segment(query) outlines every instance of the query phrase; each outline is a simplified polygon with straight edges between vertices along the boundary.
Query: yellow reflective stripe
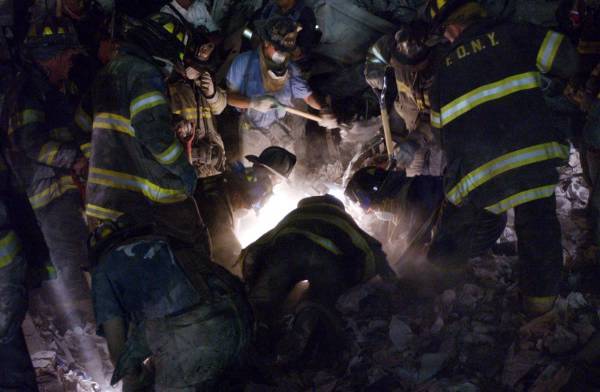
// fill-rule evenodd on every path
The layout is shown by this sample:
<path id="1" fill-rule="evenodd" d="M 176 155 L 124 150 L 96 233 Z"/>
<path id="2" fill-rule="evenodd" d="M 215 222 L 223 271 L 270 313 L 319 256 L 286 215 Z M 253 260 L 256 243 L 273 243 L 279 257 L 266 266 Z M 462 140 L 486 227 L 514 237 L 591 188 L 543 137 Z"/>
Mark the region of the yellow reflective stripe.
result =
<path id="1" fill-rule="evenodd" d="M 86 215 L 102 220 L 110 220 L 115 221 L 125 213 L 118 211 L 110 209 L 96 205 L 88 203 L 86 206 Z"/>
<path id="2" fill-rule="evenodd" d="M 12 263 L 21 250 L 22 249 L 21 244 L 14 231 L 11 230 L 3 236 L 0 240 L 0 268 L 4 267 Z"/>
<path id="3" fill-rule="evenodd" d="M 175 162 L 181 155 L 183 151 L 183 148 L 181 144 L 178 139 L 175 139 L 173 143 L 163 152 L 154 156 L 161 164 L 169 165 Z"/>
<path id="4" fill-rule="evenodd" d="M 169 33 L 173 33 L 175 28 L 174 24 L 170 22 L 164 25 L 163 24 L 164 29 L 168 31 Z"/>
<path id="5" fill-rule="evenodd" d="M 80 146 L 80 149 L 84 156 L 89 159 L 91 156 L 91 143 L 85 143 Z"/>
<path id="6" fill-rule="evenodd" d="M 344 253 L 337 247 L 333 241 L 327 238 L 318 235 L 308 231 L 295 228 L 291 227 L 282 230 L 278 235 L 294 234 L 298 234 L 304 236 L 323 248 L 332 253 L 339 256 Z"/>
<path id="7" fill-rule="evenodd" d="M 518 193 L 503 200 L 493 205 L 486 207 L 485 209 L 494 214 L 502 214 L 510 209 L 532 201 L 549 197 L 553 195 L 555 191 L 556 185 L 547 185 Z"/>
<path id="8" fill-rule="evenodd" d="M 93 123 L 91 117 L 86 113 L 85 113 L 81 107 L 79 107 L 75 115 L 75 122 L 79 127 L 81 129 L 87 132 L 91 132 L 92 131 Z"/>
<path id="9" fill-rule="evenodd" d="M 184 109 L 179 109 L 174 111 L 173 113 L 179 115 L 183 117 L 187 120 L 196 120 L 197 118 L 197 112 L 196 108 L 186 108 Z"/>
<path id="10" fill-rule="evenodd" d="M 167 103 L 163 95 L 158 91 L 153 91 L 143 94 L 136 98 L 131 102 L 130 109 L 130 118 L 134 118 L 138 114 L 143 111 L 157 106 L 162 105 Z"/>
<path id="11" fill-rule="evenodd" d="M 60 143 L 52 141 L 49 141 L 43 145 L 41 149 L 38 157 L 38 161 L 47 165 L 53 165 L 55 159 L 60 147 Z"/>
<path id="12" fill-rule="evenodd" d="M 34 123 L 45 122 L 45 113 L 42 111 L 31 109 L 27 109 L 23 111 L 18 113 L 17 113 L 15 121 L 14 127 L 18 128 Z"/>
<path id="13" fill-rule="evenodd" d="M 197 120 L 198 114 L 196 108 L 187 108 L 183 109 L 174 110 L 173 113 L 182 116 L 185 120 L 193 121 Z M 200 113 L 201 117 L 207 119 L 212 118 L 212 112 L 210 108 L 201 108 Z"/>
<path id="14" fill-rule="evenodd" d="M 99 129 L 110 130 L 119 132 L 124 133 L 130 136 L 135 137 L 135 131 L 131 125 L 128 119 L 120 115 L 109 113 L 100 113 L 95 116 L 93 123 L 93 129 Z"/>
<path id="15" fill-rule="evenodd" d="M 579 41 L 577 48 L 577 51 L 581 54 L 600 54 L 600 41 Z"/>
<path id="16" fill-rule="evenodd" d="M 47 26 L 43 28 L 43 33 L 41 33 L 45 36 L 49 35 L 53 35 L 53 30 L 49 27 Z"/>
<path id="17" fill-rule="evenodd" d="M 88 183 L 119 189 L 127 190 L 141 193 L 150 200 L 159 203 L 173 203 L 182 201 L 187 198 L 183 190 L 163 188 L 146 179 L 128 174 L 99 168 L 91 168 L 89 174 Z"/>
<path id="18" fill-rule="evenodd" d="M 439 113 L 432 110 L 431 109 L 430 118 L 430 122 L 433 127 L 438 128 L 438 129 L 442 127 L 441 117 Z"/>
<path id="19" fill-rule="evenodd" d="M 446 195 L 449 201 L 458 206 L 468 194 L 473 190 L 497 176 L 510 170 L 546 160 L 559 158 L 562 159 L 567 159 L 569 155 L 569 147 L 556 142 L 550 142 L 525 148 L 501 156 L 472 171 L 459 181 Z"/>
<path id="20" fill-rule="evenodd" d="M 496 82 L 479 87 L 445 105 L 440 112 L 439 128 L 448 124 L 460 116 L 482 104 L 499 99 L 514 93 L 525 90 L 536 88 L 540 86 L 540 76 L 538 72 L 528 72 L 523 74 L 514 75 Z"/>
<path id="21" fill-rule="evenodd" d="M 74 183 L 72 178 L 69 176 L 62 176 L 59 180 L 54 182 L 48 187 L 42 191 L 28 198 L 33 209 L 41 208 L 45 206 L 58 197 L 70 190 L 76 190 L 77 188 Z"/>
<path id="22" fill-rule="evenodd" d="M 543 73 L 547 73 L 551 69 L 560 45 L 565 36 L 556 32 L 549 30 L 546 35 L 538 52 L 536 64 L 539 70 Z"/>

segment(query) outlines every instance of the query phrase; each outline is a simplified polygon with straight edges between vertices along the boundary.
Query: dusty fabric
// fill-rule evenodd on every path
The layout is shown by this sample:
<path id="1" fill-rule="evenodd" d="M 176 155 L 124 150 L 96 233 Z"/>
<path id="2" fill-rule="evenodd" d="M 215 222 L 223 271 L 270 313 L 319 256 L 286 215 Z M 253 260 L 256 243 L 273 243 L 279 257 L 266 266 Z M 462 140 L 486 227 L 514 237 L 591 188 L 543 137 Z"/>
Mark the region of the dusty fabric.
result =
<path id="1" fill-rule="evenodd" d="M 539 297 L 557 295 L 559 291 L 559 285 L 563 262 L 563 253 L 561 241 L 561 228 L 557 217 L 555 196 L 534 201 L 520 206 L 515 209 L 515 229 L 518 241 L 518 252 L 521 271 L 521 277 L 519 283 L 522 291 L 526 296 Z"/>
<path id="2" fill-rule="evenodd" d="M 506 214 L 498 215 L 470 206 L 456 207 L 446 201 L 444 205 L 440 219 L 434 230 L 434 235 L 428 253 L 428 260 L 441 266 L 455 267 L 459 264 L 465 264 L 470 257 L 478 256 L 491 247 L 501 235 L 506 225 Z"/>
<path id="3" fill-rule="evenodd" d="M 145 326 L 146 336 L 156 370 L 155 390 L 160 392 L 205 390 L 214 386 L 220 376 L 229 368 L 236 365 L 245 353 L 251 336 L 251 323 L 249 309 L 245 301 L 239 296 L 231 296 L 224 294 L 213 303 L 203 305 L 196 309 L 176 317 L 147 321 Z"/>
<path id="4" fill-rule="evenodd" d="M 84 279 L 80 268 L 89 266 L 87 245 L 88 231 L 84 221 L 81 209 L 81 200 L 79 194 L 75 192 L 69 192 L 54 201 L 49 205 L 41 209 L 35 210 L 36 216 L 49 249 L 52 262 L 58 271 L 58 275 L 70 289 L 77 290 L 85 286 Z"/>

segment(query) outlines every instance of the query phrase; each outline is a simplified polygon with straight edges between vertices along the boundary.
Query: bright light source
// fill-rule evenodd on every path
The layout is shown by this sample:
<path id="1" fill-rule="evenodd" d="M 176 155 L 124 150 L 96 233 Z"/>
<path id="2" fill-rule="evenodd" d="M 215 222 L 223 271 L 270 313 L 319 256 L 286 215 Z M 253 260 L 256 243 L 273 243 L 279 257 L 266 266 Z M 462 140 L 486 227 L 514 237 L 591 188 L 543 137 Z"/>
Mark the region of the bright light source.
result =
<path id="1" fill-rule="evenodd" d="M 253 32 L 250 29 L 246 28 L 245 30 L 244 28 L 243 35 L 244 37 L 250 40 L 253 36 Z"/>

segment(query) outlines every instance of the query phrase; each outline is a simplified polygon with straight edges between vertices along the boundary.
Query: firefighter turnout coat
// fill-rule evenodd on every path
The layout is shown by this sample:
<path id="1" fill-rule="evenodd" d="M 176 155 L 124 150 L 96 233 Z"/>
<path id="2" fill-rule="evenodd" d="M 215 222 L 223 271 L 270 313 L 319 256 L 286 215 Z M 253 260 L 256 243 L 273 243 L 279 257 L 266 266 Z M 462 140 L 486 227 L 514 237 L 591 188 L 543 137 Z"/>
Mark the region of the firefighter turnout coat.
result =
<path id="1" fill-rule="evenodd" d="M 553 124 L 550 110 L 544 102 L 542 88 L 542 73 L 567 78 L 576 73 L 578 60 L 576 50 L 562 34 L 532 25 L 522 25 L 485 19 L 467 28 L 456 40 L 439 67 L 431 94 L 432 111 L 431 121 L 448 160 L 444 185 L 446 197 L 451 203 L 458 206 L 467 202 L 496 214 L 500 214 L 516 206 L 553 195 L 558 179 L 557 167 L 569 157 L 569 146 L 565 141 L 565 135 Z"/>
<path id="2" fill-rule="evenodd" d="M 109 63 L 96 79 L 92 93 L 90 106 L 78 113 L 78 123 L 92 132 L 92 137 L 86 208 L 86 216 L 102 220 L 115 220 L 126 213 L 134 221 L 147 221 L 155 207 L 182 202 L 192 195 L 196 184 L 196 174 L 188 161 L 183 147 L 172 130 L 171 110 L 167 98 L 167 88 L 163 73 L 154 60 L 138 47 L 125 45 L 115 59 Z"/>
<path id="3" fill-rule="evenodd" d="M 69 100 L 67 96 L 51 86 L 49 80 L 37 67 L 30 65 L 18 76 L 14 86 L 15 102 L 9 103 L 8 135 L 10 164 L 21 184 L 25 189 L 31 205 L 36 210 L 44 207 L 67 192 L 76 192 L 77 188 L 70 171 L 76 159 L 82 155 L 72 127 L 75 110 L 75 104 Z"/>

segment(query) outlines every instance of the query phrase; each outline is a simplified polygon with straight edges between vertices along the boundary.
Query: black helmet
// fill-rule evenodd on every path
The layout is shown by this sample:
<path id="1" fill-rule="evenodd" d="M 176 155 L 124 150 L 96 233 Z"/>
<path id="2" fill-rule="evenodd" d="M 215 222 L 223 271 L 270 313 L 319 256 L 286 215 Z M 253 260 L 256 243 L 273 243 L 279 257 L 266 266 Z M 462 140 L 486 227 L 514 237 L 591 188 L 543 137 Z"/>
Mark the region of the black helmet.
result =
<path id="1" fill-rule="evenodd" d="M 76 31 L 72 23 L 68 19 L 51 15 L 48 15 L 41 21 L 32 25 L 24 41 L 25 52 L 34 59 L 45 60 L 49 59 L 53 57 L 64 50 L 81 48 Z"/>
<path id="2" fill-rule="evenodd" d="M 275 146 L 271 146 L 261 152 L 260 156 L 248 155 L 245 158 L 256 166 L 263 167 L 272 173 L 284 180 L 288 178 L 296 163 L 296 156 L 284 148 Z"/>
<path id="3" fill-rule="evenodd" d="M 278 51 L 287 52 L 292 52 L 296 47 L 296 40 L 301 27 L 289 17 L 274 17 L 269 19 L 258 21 L 256 22 L 258 35 L 262 40 L 273 44 Z"/>
<path id="4" fill-rule="evenodd" d="M 475 9 L 474 15 L 485 14 L 483 7 L 473 0 L 430 0 L 426 8 L 426 16 L 434 29 L 440 28 L 453 13 L 467 4 L 471 4 L 471 9 Z"/>
<path id="5" fill-rule="evenodd" d="M 178 18 L 172 15 L 164 13 L 157 13 L 142 20 L 141 24 L 128 31 L 126 37 L 127 41 L 131 42 L 141 47 L 149 53 L 154 58 L 167 60 L 176 66 L 183 68 L 183 62 L 190 35 L 188 31 Z"/>
<path id="6" fill-rule="evenodd" d="M 429 29 L 427 23 L 420 21 L 414 21 L 413 23 L 402 25 L 395 35 L 395 49 L 392 53 L 393 57 L 401 64 L 410 65 L 415 65 L 424 61 L 427 57 L 431 48 L 427 44 Z"/>
<path id="7" fill-rule="evenodd" d="M 360 169 L 353 175 L 345 189 L 345 196 L 354 202 L 359 204 L 362 208 L 366 209 L 383 201 L 396 193 L 406 179 L 405 172 L 401 171 L 389 171 L 373 166 L 368 166 Z"/>

